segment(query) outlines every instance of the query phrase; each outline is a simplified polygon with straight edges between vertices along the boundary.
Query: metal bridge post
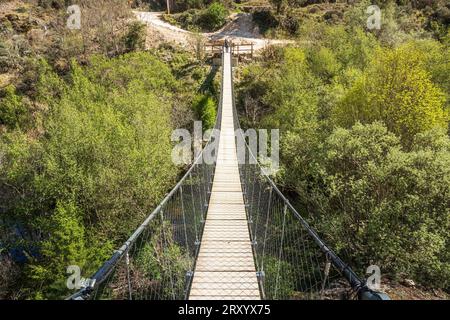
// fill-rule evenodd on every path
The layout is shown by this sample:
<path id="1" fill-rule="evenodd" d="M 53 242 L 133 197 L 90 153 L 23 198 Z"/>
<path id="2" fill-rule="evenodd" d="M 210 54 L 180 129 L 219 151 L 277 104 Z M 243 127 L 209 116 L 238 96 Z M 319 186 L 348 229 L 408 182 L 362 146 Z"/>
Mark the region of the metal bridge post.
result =
<path id="1" fill-rule="evenodd" d="M 185 300 L 188 300 L 189 296 L 190 288 L 191 286 L 194 273 L 192 270 L 186 272 L 185 286 L 184 291 L 184 296 Z"/>
<path id="2" fill-rule="evenodd" d="M 130 264 L 129 257 L 129 252 L 127 249 L 125 259 L 126 262 L 127 276 L 128 289 L 129 295 L 129 300 L 132 300 L 132 291 L 130 275 L 130 271 L 129 264 Z"/>
<path id="3" fill-rule="evenodd" d="M 327 278 L 328 280 L 329 273 L 331 266 L 331 262 L 327 254 L 326 255 L 326 262 L 324 272 L 324 278 L 323 280 L 320 294 L 322 299 L 323 299 L 323 296 L 326 284 Z"/>
<path id="4" fill-rule="evenodd" d="M 265 277 L 265 272 L 263 271 L 259 271 L 255 273 L 257 274 L 256 275 L 260 286 L 260 292 L 262 300 L 265 300 L 266 298 L 264 287 Z"/>
<path id="5" fill-rule="evenodd" d="M 272 192 L 273 187 L 270 187 L 269 195 L 268 199 L 267 210 L 265 228 L 263 246 L 262 256 L 261 265 L 261 269 L 259 273 L 259 275 L 260 279 L 264 280 L 264 275 L 265 277 L 264 270 L 264 261 L 266 244 L 268 228 L 269 217 L 271 204 Z M 264 290 L 263 283 L 261 283 L 261 290 Z M 265 298 L 265 292 L 263 291 L 262 293 Z"/>
<path id="6" fill-rule="evenodd" d="M 284 240 L 285 228 L 286 219 L 287 209 L 287 205 L 285 202 L 283 210 L 283 216 L 282 233 L 281 242 L 279 250 L 278 260 L 277 267 L 277 272 L 275 288 L 275 292 L 274 299 L 276 299 L 278 290 L 279 278 L 281 262 L 282 252 Z"/>

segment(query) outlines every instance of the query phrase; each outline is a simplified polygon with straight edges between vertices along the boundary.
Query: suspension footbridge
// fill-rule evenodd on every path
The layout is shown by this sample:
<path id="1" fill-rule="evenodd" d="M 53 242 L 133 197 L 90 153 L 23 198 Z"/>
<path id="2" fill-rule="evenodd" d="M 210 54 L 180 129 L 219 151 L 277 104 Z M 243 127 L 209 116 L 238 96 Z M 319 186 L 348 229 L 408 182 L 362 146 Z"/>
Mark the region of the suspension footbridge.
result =
<path id="1" fill-rule="evenodd" d="M 250 148 L 246 145 L 245 162 L 238 161 L 236 146 L 236 132 L 241 132 L 234 103 L 232 53 L 222 49 L 222 84 L 216 127 L 219 131 L 218 140 L 218 151 L 212 164 L 202 160 L 202 153 L 197 157 L 194 163 L 174 188 L 128 239 L 91 278 L 89 282 L 68 299 L 174 299 L 209 300 L 213 299 L 230 300 L 283 299 L 331 299 L 354 298 L 380 300 L 388 297 L 368 288 L 365 282 L 327 246 L 261 168 Z"/>
<path id="2" fill-rule="evenodd" d="M 222 111 L 217 162 L 201 245 L 194 272 L 194 276 L 189 298 L 194 299 L 259 299 L 260 297 L 252 251 L 239 171 L 236 149 L 231 80 L 231 54 L 225 51 L 223 61 Z"/>

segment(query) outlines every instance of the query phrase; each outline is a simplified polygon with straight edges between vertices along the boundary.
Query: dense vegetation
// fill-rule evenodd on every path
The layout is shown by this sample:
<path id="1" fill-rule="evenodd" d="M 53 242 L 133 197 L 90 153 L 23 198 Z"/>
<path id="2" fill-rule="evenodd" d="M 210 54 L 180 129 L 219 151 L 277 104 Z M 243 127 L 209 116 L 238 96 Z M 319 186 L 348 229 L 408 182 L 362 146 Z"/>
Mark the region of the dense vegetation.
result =
<path id="1" fill-rule="evenodd" d="M 241 69 L 238 90 L 239 105 L 242 122 L 248 127 L 278 128 L 282 131 L 280 148 L 282 169 L 275 178 L 329 244 L 362 275 L 370 264 L 379 265 L 384 275 L 396 279 L 412 278 L 424 286 L 450 288 L 450 240 L 448 231 L 450 227 L 450 139 L 448 135 L 450 80 L 450 54 L 448 37 L 441 38 L 426 31 L 384 27 L 379 31 L 365 31 L 365 1 L 360 5 L 346 11 L 342 18 L 346 25 L 309 21 L 301 23 L 296 39 L 299 44 L 286 48 L 267 48 L 260 62 L 253 63 Z M 404 8 L 389 2 L 387 7 L 399 13 Z"/>
<path id="2" fill-rule="evenodd" d="M 207 32 L 211 31 L 215 31 L 219 29 L 224 25 L 227 20 L 229 14 L 229 10 L 225 5 L 220 2 L 213 2 L 201 9 L 192 9 L 179 13 L 171 15 L 167 14 L 163 16 L 165 20 L 178 26 L 184 29 L 192 31 L 203 31 Z"/>
<path id="3" fill-rule="evenodd" d="M 246 127 L 280 128 L 281 132 L 281 170 L 274 178 L 328 243 L 361 275 L 369 264 L 379 264 L 384 275 L 396 279 L 411 278 L 424 286 L 450 289 L 450 142 L 448 126 L 450 101 L 450 6 L 444 1 L 375 1 L 383 7 L 382 30 L 365 30 L 367 0 L 354 4 L 301 0 L 272 0 L 270 8 L 253 10 L 253 18 L 265 36 L 294 39 L 294 44 L 284 48 L 270 47 L 263 52 L 260 60 L 240 69 L 237 92 L 242 124 Z M 180 170 L 172 164 L 170 134 L 173 128 L 190 127 L 194 119 L 203 120 L 205 128 L 214 126 L 217 85 L 214 68 L 207 78 L 208 68 L 186 52 L 166 44 L 145 52 L 145 27 L 134 20 L 126 2 L 113 0 L 79 1 L 83 14 L 82 30 L 67 30 L 65 7 L 72 1 L 58 0 L 23 1 L 14 11 L 0 14 L 0 298 L 62 298 L 68 294 L 65 284 L 67 265 L 80 265 L 84 276 L 88 276 L 100 266 L 154 207 L 175 182 Z M 169 20 L 191 31 L 216 30 L 225 24 L 232 1 L 175 0 Z M 140 254 L 136 267 L 143 276 L 167 278 L 167 272 L 153 258 L 159 254 L 149 243 Z M 166 257 L 181 274 L 185 263 L 177 246 L 173 246 Z M 150 4 L 164 10 L 166 1 L 136 0 L 135 5 Z M 284 283 L 281 290 L 292 291 L 292 283 Z"/>
<path id="4" fill-rule="evenodd" d="M 444 0 L 418 0 L 414 1 L 394 0 L 375 0 L 371 1 L 365 0 L 352 1 L 300 0 L 270 0 L 271 7 L 257 7 L 252 10 L 253 18 L 263 33 L 268 37 L 283 38 L 294 38 L 301 34 L 302 25 L 311 22 L 323 22 L 336 25 L 348 25 L 348 10 L 356 4 L 365 8 L 374 4 L 381 6 L 383 10 L 384 27 L 378 33 L 392 36 L 394 30 L 397 39 L 391 39 L 396 42 L 406 35 L 402 32 L 397 32 L 407 30 L 416 34 L 429 33 L 439 38 L 447 36 L 450 19 L 450 4 Z M 358 19 L 362 17 L 353 16 L 352 18 Z"/>
<path id="5" fill-rule="evenodd" d="M 214 84 L 202 85 L 209 69 L 194 58 L 192 54 L 164 44 L 151 52 L 144 52 L 145 30 L 140 23 L 130 21 L 130 9 L 122 3 L 106 0 L 82 6 L 89 27 L 76 31 L 68 31 L 58 23 L 48 30 L 49 36 L 44 44 L 31 37 L 25 37 L 31 31 L 23 28 L 30 20 L 40 24 L 41 19 L 50 19 L 62 24 L 65 16 L 65 7 L 55 2 L 40 2 L 10 13 L 3 17 L 0 52 L 1 74 L 5 80 L 0 92 L 0 298 L 63 298 L 70 293 L 66 287 L 66 268 L 70 265 L 80 265 L 83 277 L 90 276 L 135 229 L 175 183 L 180 172 L 171 161 L 172 143 L 170 139 L 173 128 L 190 127 L 196 116 L 210 122 L 215 115 Z M 98 9 L 106 15 L 100 24 L 89 19 Z M 192 109 L 193 102 L 203 97 L 207 100 L 205 106 Z M 41 27 L 32 23 L 31 32 L 38 33 Z M 109 34 L 109 26 L 118 33 Z M 202 88 L 203 95 L 195 93 Z"/>

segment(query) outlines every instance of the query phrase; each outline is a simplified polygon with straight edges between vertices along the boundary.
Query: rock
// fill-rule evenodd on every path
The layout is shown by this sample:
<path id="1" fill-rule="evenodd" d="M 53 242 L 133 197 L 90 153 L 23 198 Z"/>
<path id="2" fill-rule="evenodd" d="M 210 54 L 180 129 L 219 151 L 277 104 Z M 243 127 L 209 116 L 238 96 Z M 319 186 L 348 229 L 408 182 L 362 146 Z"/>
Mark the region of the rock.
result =
<path id="1" fill-rule="evenodd" d="M 15 31 L 21 33 L 26 33 L 32 29 L 33 27 L 37 26 L 37 22 L 29 17 L 30 16 L 20 16 L 17 14 L 7 14 L 5 17 L 10 23 Z"/>
<path id="2" fill-rule="evenodd" d="M 14 14 L 10 13 L 6 15 L 6 18 L 11 22 L 17 21 L 19 20 L 19 16 L 16 14 Z"/>
<path id="3" fill-rule="evenodd" d="M 319 8 L 317 7 L 312 7 L 308 9 L 308 13 L 312 14 L 316 14 L 315 13 L 319 12 Z"/>
<path id="4" fill-rule="evenodd" d="M 342 12 L 335 10 L 330 10 L 326 12 L 325 12 L 323 16 L 324 19 L 328 21 L 336 21 L 343 18 L 343 16 Z"/>
<path id="5" fill-rule="evenodd" d="M 416 285 L 414 281 L 410 279 L 404 279 L 402 282 L 402 284 L 408 287 L 415 287 L 415 285 Z"/>

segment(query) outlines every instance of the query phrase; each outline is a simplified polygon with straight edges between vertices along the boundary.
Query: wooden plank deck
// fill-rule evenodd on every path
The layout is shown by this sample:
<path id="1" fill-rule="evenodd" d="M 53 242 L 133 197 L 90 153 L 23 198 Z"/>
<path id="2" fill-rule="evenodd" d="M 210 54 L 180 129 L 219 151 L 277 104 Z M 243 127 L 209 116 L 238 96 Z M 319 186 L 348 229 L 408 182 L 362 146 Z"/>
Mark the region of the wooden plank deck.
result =
<path id="1" fill-rule="evenodd" d="M 194 300 L 239 300 L 260 299 L 260 296 L 250 239 L 242 191 L 235 146 L 231 84 L 231 74 L 230 69 L 231 57 L 230 53 L 225 53 L 223 70 L 222 107 L 222 118 L 218 157 L 210 201 L 201 244 L 193 279 L 189 299 Z"/>

